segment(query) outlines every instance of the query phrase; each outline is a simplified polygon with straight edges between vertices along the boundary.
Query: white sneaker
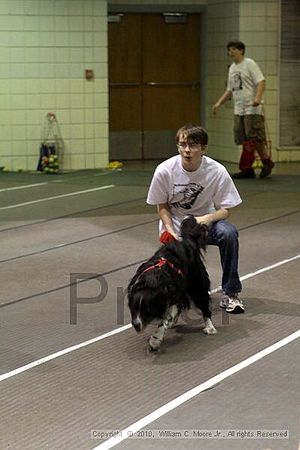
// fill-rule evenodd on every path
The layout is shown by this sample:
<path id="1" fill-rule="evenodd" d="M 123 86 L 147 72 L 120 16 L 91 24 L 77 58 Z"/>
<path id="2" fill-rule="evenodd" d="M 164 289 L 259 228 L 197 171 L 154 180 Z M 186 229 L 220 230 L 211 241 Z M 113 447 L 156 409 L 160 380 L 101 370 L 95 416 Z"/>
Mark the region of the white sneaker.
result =
<path id="1" fill-rule="evenodd" d="M 226 296 L 228 300 L 227 301 L 226 312 L 231 313 L 238 314 L 246 312 L 244 306 L 237 293 L 233 294 L 229 295 L 231 296 L 225 295 L 224 294 L 223 301 Z"/>

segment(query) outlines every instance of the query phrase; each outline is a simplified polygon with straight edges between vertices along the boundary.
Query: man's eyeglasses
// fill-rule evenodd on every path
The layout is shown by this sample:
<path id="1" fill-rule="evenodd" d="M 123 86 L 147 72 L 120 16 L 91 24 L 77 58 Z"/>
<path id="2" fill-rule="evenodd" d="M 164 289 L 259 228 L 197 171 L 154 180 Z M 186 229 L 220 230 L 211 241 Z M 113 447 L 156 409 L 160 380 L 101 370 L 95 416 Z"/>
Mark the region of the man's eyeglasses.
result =
<path id="1" fill-rule="evenodd" d="M 177 144 L 177 148 L 181 150 L 186 149 L 188 147 L 191 151 L 195 151 L 201 148 L 201 144 L 195 143 L 180 142 Z"/>

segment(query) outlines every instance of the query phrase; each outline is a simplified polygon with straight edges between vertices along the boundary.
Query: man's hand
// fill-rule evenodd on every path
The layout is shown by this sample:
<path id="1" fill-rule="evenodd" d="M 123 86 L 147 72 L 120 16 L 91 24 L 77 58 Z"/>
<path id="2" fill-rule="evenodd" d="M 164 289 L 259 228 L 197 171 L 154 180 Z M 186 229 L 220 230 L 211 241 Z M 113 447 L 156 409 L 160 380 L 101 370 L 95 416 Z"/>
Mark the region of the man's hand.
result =
<path id="1" fill-rule="evenodd" d="M 212 110 L 213 114 L 216 114 L 220 107 L 232 97 L 232 95 L 231 91 L 225 90 L 225 92 L 223 94 L 212 107 Z"/>
<path id="2" fill-rule="evenodd" d="M 212 215 L 210 214 L 205 214 L 207 215 L 199 216 L 195 217 L 198 224 L 204 224 L 208 226 L 212 221 Z"/>
<path id="3" fill-rule="evenodd" d="M 220 208 L 220 209 L 208 214 L 201 216 L 196 216 L 195 218 L 198 224 L 204 224 L 208 226 L 212 223 L 221 220 L 225 220 L 229 217 L 229 213 L 228 209 L 224 208 Z"/>
<path id="4" fill-rule="evenodd" d="M 215 103 L 212 107 L 212 111 L 214 115 L 216 114 L 219 109 L 221 105 L 217 103 Z"/>
<path id="5" fill-rule="evenodd" d="M 260 105 L 261 101 L 254 99 L 253 104 L 252 102 L 252 106 L 254 106 L 255 107 Z"/>

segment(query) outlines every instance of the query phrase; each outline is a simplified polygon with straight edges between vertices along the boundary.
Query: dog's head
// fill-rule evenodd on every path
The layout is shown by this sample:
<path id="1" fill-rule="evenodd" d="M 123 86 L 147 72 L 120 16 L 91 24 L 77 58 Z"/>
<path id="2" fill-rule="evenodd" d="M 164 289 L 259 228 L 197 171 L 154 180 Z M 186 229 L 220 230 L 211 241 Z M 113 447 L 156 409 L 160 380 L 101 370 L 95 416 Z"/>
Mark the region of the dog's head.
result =
<path id="1" fill-rule="evenodd" d="M 161 300 L 161 298 L 159 302 L 158 296 L 146 290 L 142 291 L 137 290 L 133 289 L 128 295 L 128 305 L 130 310 L 131 316 L 131 321 L 132 325 L 137 332 L 141 331 L 151 322 L 155 319 L 163 317 L 166 310 L 164 304 Z"/>
<path id="2" fill-rule="evenodd" d="M 147 325 L 155 319 L 163 317 L 167 308 L 166 297 L 166 293 L 161 289 L 153 289 L 138 281 L 137 284 L 129 285 L 128 290 L 128 304 L 131 315 L 131 322 L 135 330 L 138 332 L 142 331 Z M 150 278 L 152 274 L 144 274 L 143 277 Z"/>
<path id="3" fill-rule="evenodd" d="M 208 239 L 208 229 L 207 225 L 203 224 L 198 224 L 194 216 L 189 216 L 181 222 L 181 227 L 180 232 L 182 239 L 190 239 L 197 243 L 200 248 L 205 249 Z"/>

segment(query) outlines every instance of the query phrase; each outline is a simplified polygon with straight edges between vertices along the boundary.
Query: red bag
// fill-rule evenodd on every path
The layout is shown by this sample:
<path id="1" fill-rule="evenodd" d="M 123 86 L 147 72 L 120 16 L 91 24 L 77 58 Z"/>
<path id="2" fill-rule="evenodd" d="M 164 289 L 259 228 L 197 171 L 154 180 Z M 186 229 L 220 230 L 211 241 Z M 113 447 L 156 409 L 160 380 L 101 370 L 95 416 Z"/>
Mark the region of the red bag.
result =
<path id="1" fill-rule="evenodd" d="M 162 244 L 167 244 L 171 242 L 175 242 L 176 240 L 173 235 L 168 232 L 169 231 L 164 231 L 160 236 L 160 238 L 159 239 Z"/>

